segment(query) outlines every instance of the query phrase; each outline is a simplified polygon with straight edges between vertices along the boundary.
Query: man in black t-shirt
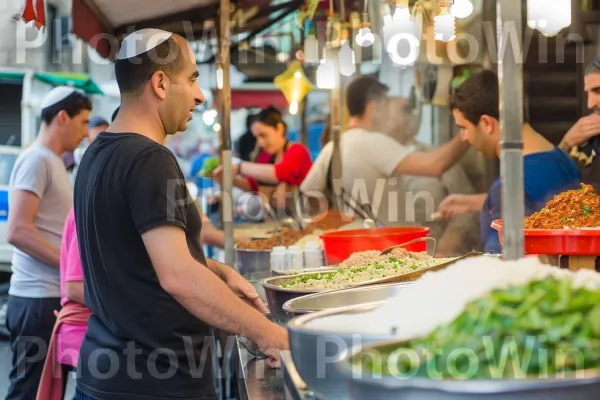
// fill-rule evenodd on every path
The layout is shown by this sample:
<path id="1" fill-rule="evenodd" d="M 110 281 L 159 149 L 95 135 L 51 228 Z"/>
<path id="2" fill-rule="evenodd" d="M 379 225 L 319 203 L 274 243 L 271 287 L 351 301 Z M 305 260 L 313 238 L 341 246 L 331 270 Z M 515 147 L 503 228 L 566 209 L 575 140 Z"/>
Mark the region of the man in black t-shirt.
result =
<path id="1" fill-rule="evenodd" d="M 247 335 L 276 362 L 280 349 L 289 347 L 285 329 L 268 321 L 260 312 L 266 310 L 253 286 L 230 267 L 205 258 L 200 242 L 201 218 L 186 188 L 184 176 L 172 153 L 163 144 L 167 135 L 186 130 L 194 108 L 204 100 L 196 81 L 198 76 L 195 59 L 188 43 L 182 37 L 163 31 L 146 29 L 133 33 L 124 39 L 115 67 L 116 77 L 122 95 L 119 113 L 106 132 L 102 132 L 86 151 L 80 166 L 75 185 L 75 219 L 84 275 L 85 304 L 92 312 L 80 353 L 77 384 L 78 396 L 84 399 L 113 400 L 215 399 L 215 393 L 211 368 L 212 326 L 231 333 Z"/>

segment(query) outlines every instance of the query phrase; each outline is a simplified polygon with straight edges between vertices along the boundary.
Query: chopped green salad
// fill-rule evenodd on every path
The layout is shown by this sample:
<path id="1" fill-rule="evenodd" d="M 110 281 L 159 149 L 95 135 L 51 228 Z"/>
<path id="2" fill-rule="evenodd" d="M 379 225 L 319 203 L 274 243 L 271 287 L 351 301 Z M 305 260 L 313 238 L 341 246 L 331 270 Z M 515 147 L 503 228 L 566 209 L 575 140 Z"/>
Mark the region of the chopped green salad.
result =
<path id="1" fill-rule="evenodd" d="M 313 289 L 318 290 L 339 288 L 376 279 L 384 278 L 427 268 L 447 262 L 453 259 L 435 258 L 422 260 L 410 259 L 412 258 L 400 259 L 391 257 L 384 261 L 379 261 L 367 264 L 363 266 L 350 268 L 343 268 L 330 272 L 322 272 L 298 276 L 281 285 L 283 288 L 296 289 Z"/>
<path id="2" fill-rule="evenodd" d="M 537 379 L 560 377 L 585 369 L 600 369 L 600 293 L 583 288 L 573 288 L 570 279 L 545 278 L 520 287 L 492 291 L 489 295 L 470 303 L 462 314 L 450 324 L 438 328 L 426 337 L 415 339 L 399 344 L 385 345 L 358 353 L 352 360 L 355 365 L 377 375 L 401 377 L 421 377 L 437 379 L 522 379 L 526 377 Z"/>

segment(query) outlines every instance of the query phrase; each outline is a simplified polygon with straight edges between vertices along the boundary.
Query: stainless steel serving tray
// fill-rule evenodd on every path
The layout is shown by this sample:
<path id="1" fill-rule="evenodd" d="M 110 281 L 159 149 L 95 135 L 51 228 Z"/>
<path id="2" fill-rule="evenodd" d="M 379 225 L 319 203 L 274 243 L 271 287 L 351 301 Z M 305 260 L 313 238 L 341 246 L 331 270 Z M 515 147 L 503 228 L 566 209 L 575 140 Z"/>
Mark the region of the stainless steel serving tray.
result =
<path id="1" fill-rule="evenodd" d="M 282 307 L 284 312 L 293 317 L 315 312 L 344 307 L 381 302 L 397 295 L 413 282 L 401 282 L 399 283 L 384 284 L 369 286 L 365 286 L 346 289 L 342 289 L 306 295 L 287 301 Z"/>
<path id="2" fill-rule="evenodd" d="M 340 368 L 336 365 L 343 360 L 348 352 L 355 346 L 362 346 L 381 341 L 388 340 L 394 337 L 390 334 L 357 334 L 324 330 L 312 327 L 309 324 L 319 319 L 344 314 L 357 314 L 371 311 L 385 302 L 381 301 L 373 303 L 351 306 L 317 312 L 305 315 L 292 319 L 287 326 L 289 335 L 290 349 L 293 361 L 297 371 L 310 390 L 321 400 L 348 400 L 353 398 L 350 394 L 345 376 L 340 373 Z"/>
<path id="3" fill-rule="evenodd" d="M 284 325 L 292 316 L 283 310 L 283 306 L 286 302 L 305 295 L 343 290 L 348 288 L 361 287 L 388 283 L 411 282 L 416 280 L 425 273 L 443 269 L 453 264 L 462 259 L 478 255 L 481 253 L 470 253 L 445 263 L 424 269 L 403 274 L 373 280 L 355 284 L 349 284 L 348 286 L 334 289 L 287 289 L 280 286 L 292 279 L 305 275 L 314 274 L 314 272 L 272 277 L 264 279 L 261 283 L 264 289 L 270 311 L 276 321 Z M 324 273 L 335 272 L 341 268 L 333 268 L 319 273 Z"/>
<path id="4" fill-rule="evenodd" d="M 354 400 L 378 400 L 399 399 L 422 400 L 551 400 L 588 400 L 597 398 L 600 390 L 600 371 L 592 370 L 579 371 L 583 375 L 579 378 L 561 378 L 509 380 L 476 379 L 468 380 L 413 378 L 401 378 L 386 376 L 379 376 L 352 366 L 352 361 L 359 353 L 395 343 L 399 345 L 404 341 L 397 339 L 360 346 L 356 346 L 346 353 L 345 359 L 336 364 L 339 373 L 344 376 L 347 384 Z"/>

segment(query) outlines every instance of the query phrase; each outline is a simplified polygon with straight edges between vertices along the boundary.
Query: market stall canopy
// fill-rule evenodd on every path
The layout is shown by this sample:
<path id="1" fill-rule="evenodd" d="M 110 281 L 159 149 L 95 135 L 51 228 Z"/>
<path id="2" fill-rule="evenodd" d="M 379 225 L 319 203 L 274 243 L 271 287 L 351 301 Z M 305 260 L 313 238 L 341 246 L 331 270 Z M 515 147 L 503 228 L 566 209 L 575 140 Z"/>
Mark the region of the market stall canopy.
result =
<path id="1" fill-rule="evenodd" d="M 35 73 L 33 78 L 52 86 L 70 86 L 81 90 L 89 94 L 103 94 L 103 92 L 95 82 L 91 78 L 88 74 L 80 73 Z M 25 72 L 15 71 L 0 71 L 0 81 L 10 81 L 18 83 L 22 81 L 25 76 Z"/>
<path id="2" fill-rule="evenodd" d="M 140 0 L 117 1 L 113 0 L 72 0 L 72 13 L 73 33 L 92 46 L 103 57 L 112 59 L 118 48 L 118 42 L 131 31 L 146 28 L 157 28 L 180 34 L 191 41 L 204 39 L 205 33 L 214 29 L 214 21 L 218 19 L 219 0 L 188 0 L 184 1 Z M 271 0 L 240 0 L 232 10 L 233 29 L 232 34 L 245 33 L 256 35 L 282 18 L 298 9 L 305 0 L 291 0 L 283 3 L 271 4 Z M 232 44 L 232 50 L 237 45 Z"/>

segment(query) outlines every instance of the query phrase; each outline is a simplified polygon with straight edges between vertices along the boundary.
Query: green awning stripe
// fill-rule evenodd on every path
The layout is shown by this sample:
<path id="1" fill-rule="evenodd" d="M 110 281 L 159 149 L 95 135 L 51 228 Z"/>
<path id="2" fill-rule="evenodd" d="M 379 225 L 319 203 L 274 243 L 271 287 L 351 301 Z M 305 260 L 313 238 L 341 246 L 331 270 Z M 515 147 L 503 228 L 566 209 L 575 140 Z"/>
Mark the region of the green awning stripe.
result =
<path id="1" fill-rule="evenodd" d="M 25 75 L 25 73 L 16 72 L 12 72 L 0 71 L 0 80 L 7 81 L 13 81 L 17 82 L 22 81 Z"/>
<path id="2" fill-rule="evenodd" d="M 74 87 L 84 91 L 89 94 L 103 94 L 102 90 L 95 83 L 87 74 L 69 73 L 35 73 L 35 78 L 45 83 L 55 86 L 61 85 Z"/>
<path id="3" fill-rule="evenodd" d="M 88 94 L 104 94 L 94 81 L 90 77 L 88 74 L 78 73 L 37 73 L 33 76 L 40 81 L 53 86 L 70 86 L 81 90 Z M 22 82 L 26 73 L 10 71 L 0 71 L 0 81 L 9 81 L 17 83 Z"/>

